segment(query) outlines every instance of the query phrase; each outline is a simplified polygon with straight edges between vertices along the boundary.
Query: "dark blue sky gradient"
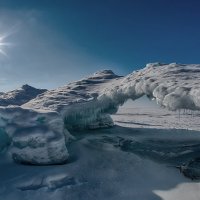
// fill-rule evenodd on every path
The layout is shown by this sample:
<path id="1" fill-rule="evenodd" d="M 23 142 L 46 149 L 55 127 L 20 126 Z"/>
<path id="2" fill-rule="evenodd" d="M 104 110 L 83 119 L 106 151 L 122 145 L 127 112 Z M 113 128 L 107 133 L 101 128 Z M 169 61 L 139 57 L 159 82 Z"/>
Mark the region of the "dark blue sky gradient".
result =
<path id="1" fill-rule="evenodd" d="M 124 74 L 128 73 L 136 69 L 144 67 L 146 63 L 160 61 L 158 62 L 200 63 L 200 0 L 72 0 L 66 1 L 52 0 L 44 1 L 40 0 L 18 1 L 5 0 L 7 1 L 0 1 L 0 6 L 5 14 L 7 9 L 11 13 L 16 11 L 25 12 L 30 11 L 38 13 L 36 17 L 36 25 L 32 26 L 34 34 L 33 37 L 39 36 L 39 44 L 43 43 L 46 54 L 46 56 L 39 55 L 34 57 L 33 55 L 37 50 L 33 51 L 34 45 L 30 51 L 24 52 L 26 56 L 30 56 L 36 67 L 35 71 L 39 69 L 45 73 L 49 66 L 44 66 L 44 59 L 52 60 L 50 76 L 59 73 L 66 73 L 66 76 L 60 76 L 60 80 L 50 84 L 49 87 L 53 87 L 68 81 L 74 80 L 82 76 L 103 68 L 110 68 L 119 73 Z M 10 66 L 15 65 L 23 65 L 23 58 L 15 55 L 15 60 L 10 61 Z M 70 61 L 70 66 L 65 60 L 65 52 L 69 52 L 71 47 L 74 59 Z M 31 33 L 27 33 L 27 41 L 32 40 Z M 49 47 L 55 49 L 49 53 L 49 58 L 48 53 Z M 33 77 L 30 82 L 36 85 Z M 10 56 L 14 54 L 14 47 L 10 54 Z M 59 57 L 52 57 L 53 52 Z M 27 27 L 24 24 L 20 30 Z M 73 60 L 81 62 L 75 62 L 73 67 Z M 22 48 L 19 52 L 23 53 Z M 43 82 L 37 77 L 38 81 Z M 17 40 L 17 34 L 14 40 Z M 72 73 L 75 69 L 72 79 Z M 48 82 L 45 86 L 48 87 Z M 24 73 L 27 73 L 25 69 Z"/>

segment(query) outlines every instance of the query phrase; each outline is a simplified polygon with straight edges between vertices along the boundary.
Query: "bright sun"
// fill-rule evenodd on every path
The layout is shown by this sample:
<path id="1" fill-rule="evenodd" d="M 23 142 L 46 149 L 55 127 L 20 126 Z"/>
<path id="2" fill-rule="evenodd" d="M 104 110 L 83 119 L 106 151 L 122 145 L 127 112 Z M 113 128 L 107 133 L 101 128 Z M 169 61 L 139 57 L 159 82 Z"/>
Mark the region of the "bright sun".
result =
<path id="1" fill-rule="evenodd" d="M 1 54 L 7 57 L 7 53 L 5 51 L 7 47 L 11 45 L 11 43 L 5 42 L 5 41 L 7 37 L 7 35 L 4 35 L 0 36 L 0 54 Z"/>

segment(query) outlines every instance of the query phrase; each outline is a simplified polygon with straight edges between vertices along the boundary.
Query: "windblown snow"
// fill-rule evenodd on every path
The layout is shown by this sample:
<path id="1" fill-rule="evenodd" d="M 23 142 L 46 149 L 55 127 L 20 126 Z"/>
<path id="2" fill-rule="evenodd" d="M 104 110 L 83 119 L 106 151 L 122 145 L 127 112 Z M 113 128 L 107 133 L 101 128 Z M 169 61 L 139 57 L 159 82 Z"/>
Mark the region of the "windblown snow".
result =
<path id="1" fill-rule="evenodd" d="M 91 76 L 56 89 L 44 92 L 29 101 L 22 105 L 13 99 L 9 104 L 22 106 L 6 106 L 0 101 L 0 127 L 11 139 L 9 148 L 9 153 L 15 161 L 36 164 L 56 164 L 66 162 L 68 155 L 66 144 L 71 136 L 69 131 L 73 129 L 93 129 L 113 126 L 113 121 L 110 115 L 117 112 L 119 106 L 123 104 L 126 100 L 130 99 L 134 100 L 145 95 L 151 99 L 155 99 L 157 103 L 166 108 L 173 111 L 183 109 L 196 110 L 200 110 L 200 65 L 185 65 L 173 63 L 169 64 L 154 63 L 152 64 L 147 64 L 145 68 L 134 72 L 124 77 L 118 76 L 109 70 L 100 71 Z M 8 96 L 4 95 L 5 100 Z"/>

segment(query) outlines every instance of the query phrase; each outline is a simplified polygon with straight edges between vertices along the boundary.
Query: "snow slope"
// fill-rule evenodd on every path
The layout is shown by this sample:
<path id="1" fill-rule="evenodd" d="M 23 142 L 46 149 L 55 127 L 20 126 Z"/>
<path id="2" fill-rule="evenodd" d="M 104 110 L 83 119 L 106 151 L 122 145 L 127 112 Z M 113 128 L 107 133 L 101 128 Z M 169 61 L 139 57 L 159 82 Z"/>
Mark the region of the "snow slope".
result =
<path id="1" fill-rule="evenodd" d="M 52 112 L 55 114 L 55 120 L 59 120 L 59 134 L 63 135 L 57 143 L 57 149 L 62 144 L 69 139 L 70 135 L 68 131 L 75 129 L 90 129 L 113 126 L 113 121 L 110 115 L 116 113 L 119 106 L 123 104 L 126 100 L 130 99 L 134 100 L 144 95 L 156 100 L 160 105 L 170 110 L 178 110 L 182 109 L 199 110 L 200 106 L 200 65 L 185 65 L 173 63 L 168 64 L 153 63 L 155 64 L 148 64 L 145 68 L 124 77 L 119 77 L 109 70 L 100 71 L 91 76 L 56 89 L 45 92 L 35 98 L 24 104 L 20 107 L 4 108 L 0 110 L 0 114 L 1 118 L 0 123 L 4 125 L 0 127 L 5 130 L 8 135 L 11 135 L 11 139 L 14 140 L 16 132 L 23 142 L 21 124 L 25 122 L 25 130 L 31 129 L 36 136 L 39 132 L 40 137 L 50 134 L 49 129 Z M 54 164 L 54 160 L 50 161 L 41 162 L 41 158 L 35 154 L 34 156 L 25 148 L 21 148 L 21 144 L 15 148 L 15 157 L 20 162 L 24 162 L 27 158 L 27 162 L 41 164 Z M 35 115 L 40 117 L 45 110 L 45 128 L 43 128 L 44 125 L 40 123 L 34 123 L 34 130 L 30 122 L 35 121 Z M 20 125 L 17 124 L 13 113 L 18 113 L 18 120 Z M 30 113 L 34 112 L 34 115 L 29 114 L 27 118 L 23 117 L 26 112 Z M 31 137 L 34 143 L 38 142 L 37 137 Z M 48 149 L 49 142 L 44 143 L 44 148 Z M 63 163 L 62 157 L 55 162 L 58 163 Z M 7 125 L 12 123 L 12 128 L 6 129 Z M 57 134 L 56 130 L 51 129 L 53 135 Z M 64 151 L 65 159 L 67 156 L 67 150 Z M 27 137 L 26 141 L 30 140 L 28 134 L 25 134 Z M 11 141 L 11 147 L 15 144 Z M 23 151 L 23 160 L 21 155 Z M 8 111 L 9 115 L 6 114 Z"/>
<path id="2" fill-rule="evenodd" d="M 21 105 L 29 101 L 34 98 L 38 95 L 43 93 L 44 92 L 48 90 L 44 89 L 37 89 L 33 87 L 26 84 L 27 85 L 23 85 L 21 88 L 8 92 L 4 93 L 0 93 L 0 106 L 17 105 Z"/>

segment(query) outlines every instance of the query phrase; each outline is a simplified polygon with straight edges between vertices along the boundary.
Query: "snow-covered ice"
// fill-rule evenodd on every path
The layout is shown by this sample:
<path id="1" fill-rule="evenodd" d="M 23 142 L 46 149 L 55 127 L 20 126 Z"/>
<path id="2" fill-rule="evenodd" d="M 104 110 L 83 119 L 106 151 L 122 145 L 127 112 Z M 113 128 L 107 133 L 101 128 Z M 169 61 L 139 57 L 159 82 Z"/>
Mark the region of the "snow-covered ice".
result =
<path id="1" fill-rule="evenodd" d="M 115 75 L 112 71 L 108 70 L 101 71 L 83 79 L 66 85 L 53 90 L 47 91 L 37 96 L 23 105 L 10 108 L 4 106 L 0 111 L 0 116 L 2 116 L 0 120 L 1 128 L 5 130 L 5 127 L 13 127 L 5 131 L 8 135 L 12 135 L 11 139 L 14 140 L 16 131 L 19 138 L 24 134 L 20 126 L 15 126 L 16 121 L 14 113 L 18 113 L 18 122 L 26 124 L 26 130 L 31 129 L 33 134 L 42 134 L 41 138 L 49 134 L 49 128 L 52 114 L 53 112 L 59 123 L 59 134 L 62 135 L 62 141 L 57 142 L 58 147 L 55 148 L 60 150 L 60 143 L 64 144 L 70 136 L 69 131 L 73 129 L 93 129 L 113 126 L 114 124 L 110 115 L 116 113 L 119 106 L 123 104 L 126 100 L 130 99 L 134 100 L 144 95 L 148 96 L 151 99 L 155 99 L 157 103 L 166 108 L 173 111 L 182 109 L 193 110 L 199 110 L 200 106 L 199 91 L 199 75 L 200 65 L 185 65 L 173 63 L 167 64 L 154 63 L 148 65 L 143 69 L 134 72 L 124 77 Z M 33 155 L 30 155 L 31 159 L 28 159 L 29 156 L 26 148 L 15 151 L 15 157 L 19 162 L 22 157 L 19 153 L 22 154 L 23 150 L 25 151 L 22 161 L 23 163 L 26 158 L 28 162 L 46 164 L 46 162 L 41 163 L 41 157 L 36 155 L 38 152 L 34 155 L 34 159 L 32 159 Z M 43 123 L 34 123 L 34 129 L 31 122 L 35 120 L 35 115 L 40 116 L 41 112 L 45 112 L 45 123 L 47 126 L 43 127 Z M 30 114 L 25 120 L 24 113 L 36 113 L 33 116 Z M 27 140 L 33 140 L 34 143 L 37 143 L 37 137 L 29 139 L 27 135 Z M 57 135 L 57 130 L 50 128 L 53 135 Z M 48 143 L 45 143 L 45 148 L 48 149 Z M 65 159 L 61 159 L 60 163 L 64 161 Z M 66 158 L 67 151 L 64 152 Z"/>
<path id="2" fill-rule="evenodd" d="M 109 70 L 100 71 L 91 76 L 56 89 L 44 92 L 24 104 L 6 106 L 1 104 L 0 111 L 0 148 L 1 152 L 0 167 L 0 197 L 5 200 L 33 200 L 38 198 L 80 200 L 124 199 L 157 200 L 182 200 L 186 199 L 195 200 L 199 199 L 199 182 L 191 179 L 200 179 L 200 163 L 199 154 L 200 150 L 199 117 L 200 100 L 199 95 L 200 65 L 165 64 L 155 63 L 149 64 L 144 68 L 124 77 L 118 76 Z M 124 103 L 129 99 L 135 100 L 145 95 L 158 103 L 162 108 L 157 105 L 139 107 L 136 101 L 131 101 L 131 108 Z M 34 165 L 21 165 L 17 163 L 30 164 Z M 109 128 L 113 128 L 96 130 L 98 128 Z"/>
<path id="3" fill-rule="evenodd" d="M 67 132 L 64 127 L 64 123 L 62 119 L 57 112 L 52 111 L 48 112 L 40 110 L 41 111 L 37 111 L 30 109 L 24 109 L 18 106 L 12 106 L 8 107 L 0 107 L 0 118 L 1 132 L 5 134 L 1 134 L 1 139 L 2 139 L 6 133 L 9 139 L 5 140 L 6 144 L 10 144 L 7 149 L 7 153 L 12 157 L 12 159 L 18 162 L 34 164 L 57 164 L 66 162 L 68 156 L 68 152 L 66 146 L 67 137 L 63 134 Z"/>

